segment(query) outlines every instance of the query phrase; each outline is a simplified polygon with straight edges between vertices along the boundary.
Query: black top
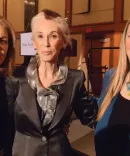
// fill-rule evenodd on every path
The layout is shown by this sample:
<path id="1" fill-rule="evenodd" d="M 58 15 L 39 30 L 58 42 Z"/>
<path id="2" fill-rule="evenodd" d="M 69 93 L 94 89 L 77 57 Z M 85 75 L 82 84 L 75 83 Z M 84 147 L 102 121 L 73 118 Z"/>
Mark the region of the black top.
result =
<path id="1" fill-rule="evenodd" d="M 129 140 L 130 126 L 130 100 L 126 99 L 119 93 L 119 94 L 116 101 L 112 112 L 110 118 L 108 125 L 109 125 L 109 131 L 108 135 L 111 135 L 108 137 L 110 140 L 110 144 L 111 148 L 110 148 L 113 155 L 126 155 L 128 148 L 129 144 L 130 144 Z"/>
<path id="2" fill-rule="evenodd" d="M 6 96 L 5 83 L 5 79 L 4 74 L 3 76 L 0 72 L 0 151 L 3 150 L 4 154 L 4 155 L 9 156 L 10 156 L 11 148 L 11 146 L 12 136 L 13 138 L 10 127 L 11 125 L 9 124 L 11 124 L 9 119 L 10 117 L 8 111 L 8 106 Z"/>
<path id="3" fill-rule="evenodd" d="M 119 93 L 119 94 L 115 103 L 114 108 L 110 117 L 109 124 L 110 125 L 121 124 L 125 125 L 130 126 L 130 100 L 126 99 Z"/>

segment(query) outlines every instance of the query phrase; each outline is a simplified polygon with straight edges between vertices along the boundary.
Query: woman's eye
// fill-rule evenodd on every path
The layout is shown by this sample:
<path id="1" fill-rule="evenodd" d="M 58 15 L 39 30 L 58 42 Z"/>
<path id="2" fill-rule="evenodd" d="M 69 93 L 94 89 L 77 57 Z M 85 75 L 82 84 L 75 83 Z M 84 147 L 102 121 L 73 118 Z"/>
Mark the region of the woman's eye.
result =
<path id="1" fill-rule="evenodd" d="M 43 38 L 43 35 L 39 35 L 36 37 L 40 38 Z"/>
<path id="2" fill-rule="evenodd" d="M 8 44 L 8 41 L 3 39 L 0 39 L 0 43 L 4 44 Z"/>
<path id="3" fill-rule="evenodd" d="M 51 38 L 55 39 L 59 37 L 58 36 L 57 34 L 54 34 L 50 35 L 50 39 Z"/>

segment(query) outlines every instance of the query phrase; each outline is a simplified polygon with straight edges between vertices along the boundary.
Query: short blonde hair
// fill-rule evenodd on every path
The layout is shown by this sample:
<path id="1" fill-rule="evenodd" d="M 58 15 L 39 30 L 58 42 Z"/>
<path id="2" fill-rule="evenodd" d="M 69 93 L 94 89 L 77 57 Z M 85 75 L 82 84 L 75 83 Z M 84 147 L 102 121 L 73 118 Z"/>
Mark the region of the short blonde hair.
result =
<path id="1" fill-rule="evenodd" d="M 67 45 L 71 45 L 71 41 L 69 28 L 67 23 L 65 19 L 60 16 L 57 12 L 47 9 L 45 9 L 43 10 L 32 18 L 31 24 L 32 34 L 33 32 L 33 27 L 37 20 L 41 20 L 39 19 L 44 18 L 48 20 L 52 20 L 56 22 L 58 25 L 60 30 Z"/>

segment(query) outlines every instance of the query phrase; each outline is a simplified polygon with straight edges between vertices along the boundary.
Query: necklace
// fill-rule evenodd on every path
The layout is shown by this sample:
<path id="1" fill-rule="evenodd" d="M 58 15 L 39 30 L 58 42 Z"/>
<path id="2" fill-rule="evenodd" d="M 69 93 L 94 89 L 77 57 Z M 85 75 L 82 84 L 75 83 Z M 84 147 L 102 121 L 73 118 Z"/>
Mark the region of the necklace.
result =
<path id="1" fill-rule="evenodd" d="M 126 87 L 128 92 L 128 96 L 130 96 L 130 72 L 129 74 L 129 81 L 126 83 Z"/>

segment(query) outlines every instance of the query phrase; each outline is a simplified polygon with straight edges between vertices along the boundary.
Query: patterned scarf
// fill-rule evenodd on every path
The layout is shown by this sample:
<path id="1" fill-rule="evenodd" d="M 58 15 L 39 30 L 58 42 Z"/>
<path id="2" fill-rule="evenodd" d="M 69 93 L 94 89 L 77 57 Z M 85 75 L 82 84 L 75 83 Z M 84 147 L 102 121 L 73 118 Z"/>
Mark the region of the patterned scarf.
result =
<path id="1" fill-rule="evenodd" d="M 36 58 L 32 58 L 27 68 L 26 77 L 27 75 L 28 83 L 30 84 L 31 88 L 35 90 L 37 95 L 37 99 L 38 103 L 42 110 L 43 110 L 44 114 L 43 126 L 45 126 L 51 122 L 55 113 L 56 108 L 57 104 L 57 101 L 59 97 L 59 95 L 55 89 L 54 91 L 55 86 L 65 83 L 67 77 L 68 71 L 68 67 L 65 65 L 59 65 L 58 77 L 56 81 L 51 84 L 52 85 L 47 88 L 43 88 L 40 83 L 38 76 L 37 67 L 38 67 L 37 63 Z"/>

